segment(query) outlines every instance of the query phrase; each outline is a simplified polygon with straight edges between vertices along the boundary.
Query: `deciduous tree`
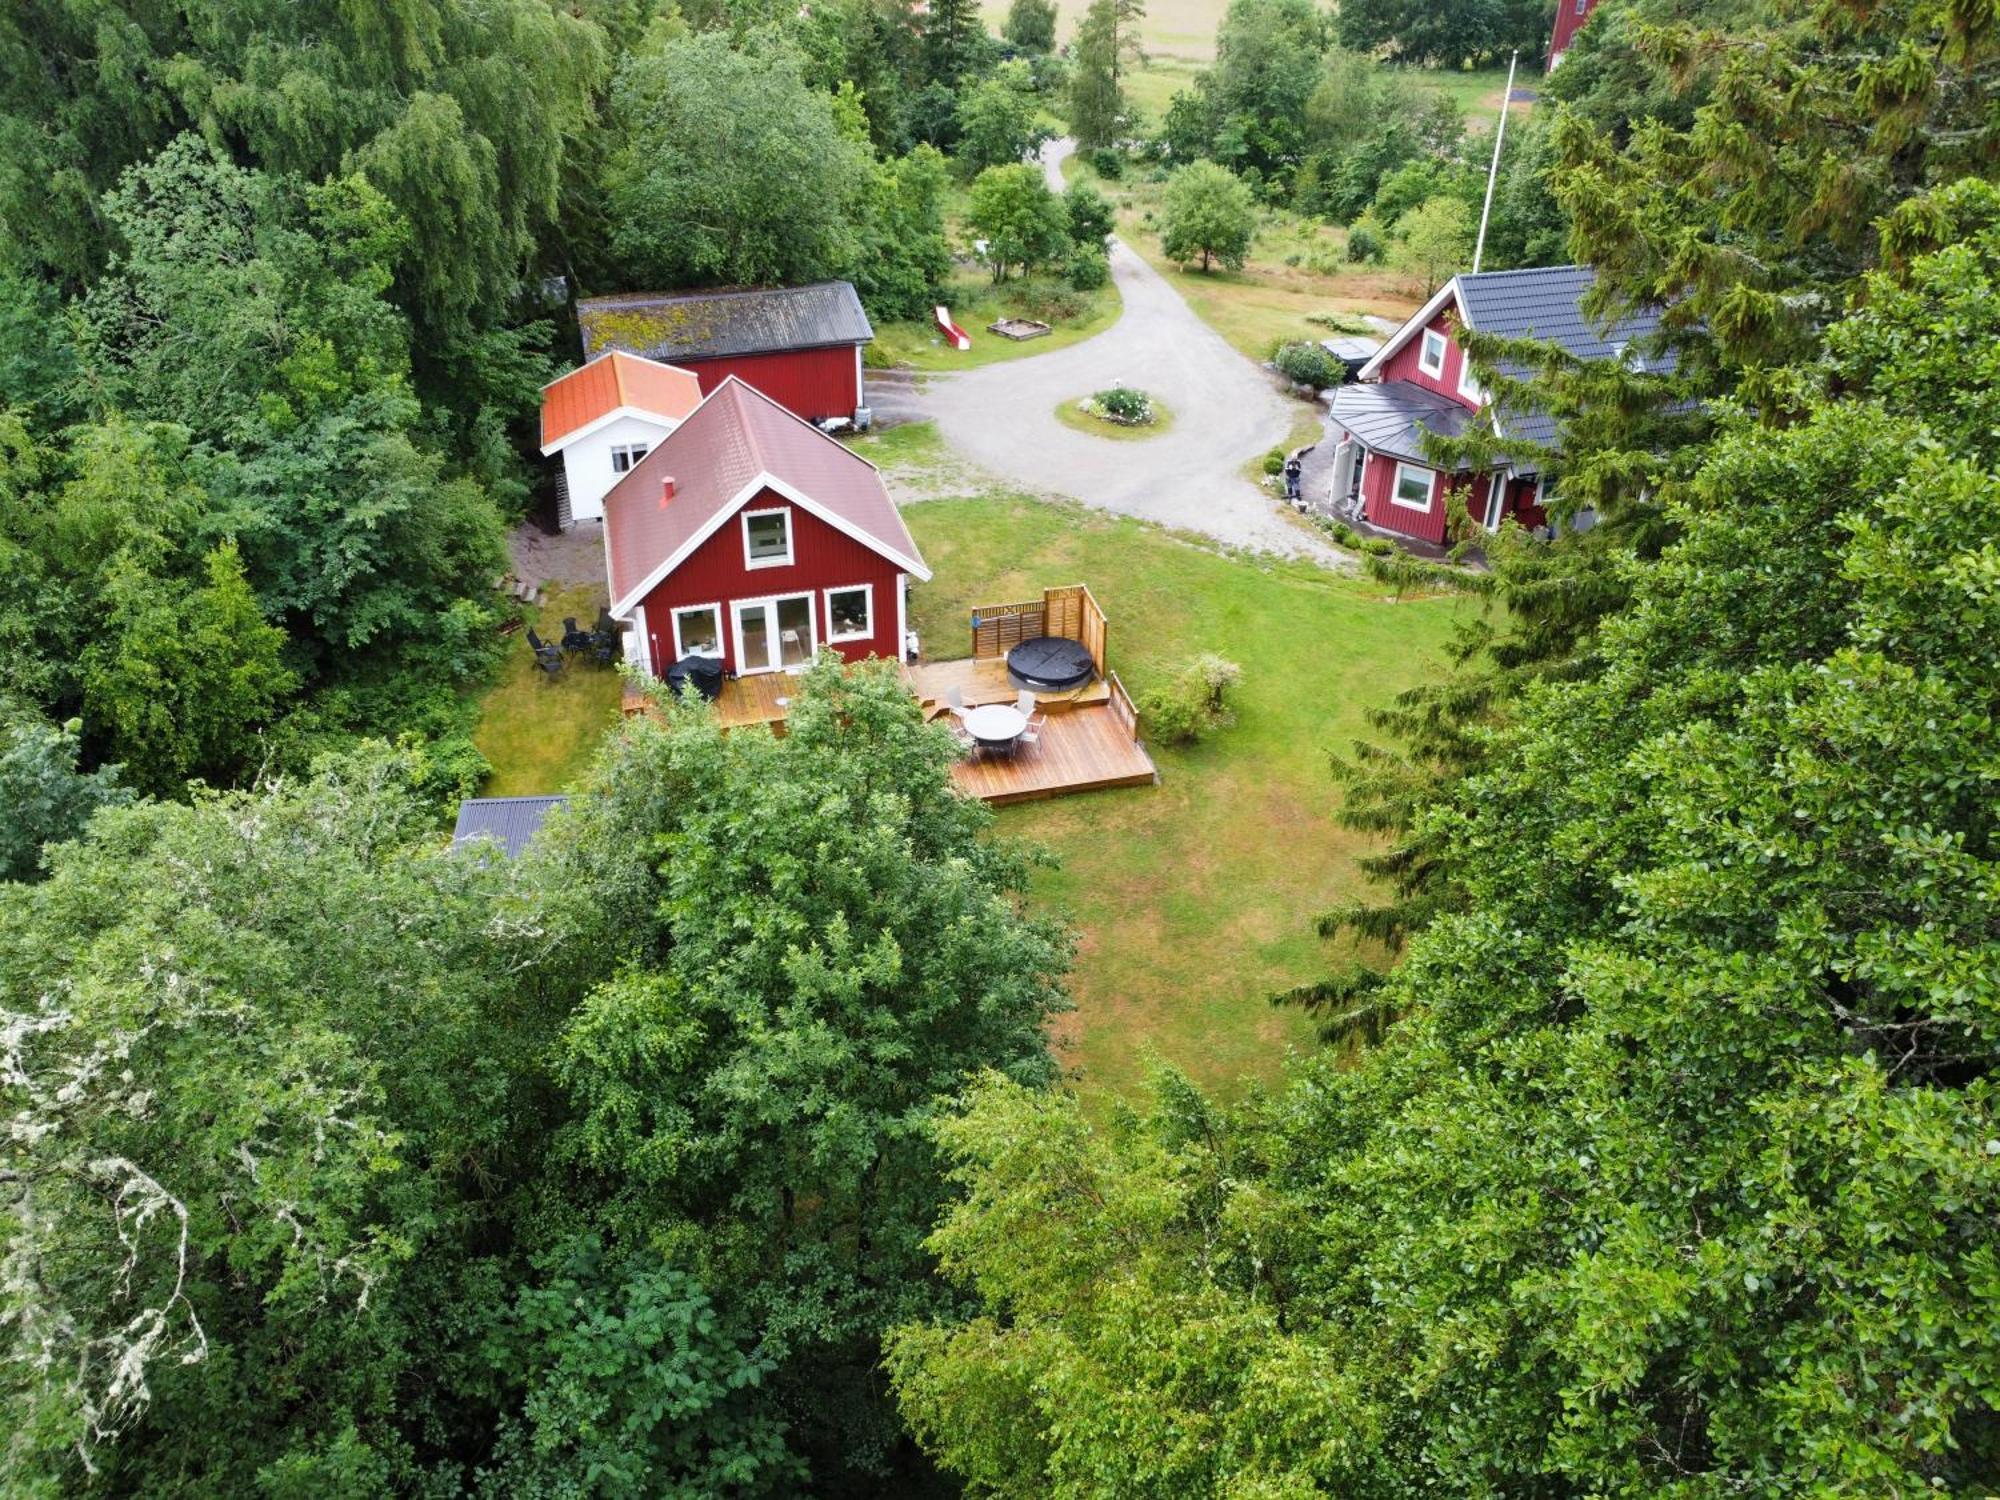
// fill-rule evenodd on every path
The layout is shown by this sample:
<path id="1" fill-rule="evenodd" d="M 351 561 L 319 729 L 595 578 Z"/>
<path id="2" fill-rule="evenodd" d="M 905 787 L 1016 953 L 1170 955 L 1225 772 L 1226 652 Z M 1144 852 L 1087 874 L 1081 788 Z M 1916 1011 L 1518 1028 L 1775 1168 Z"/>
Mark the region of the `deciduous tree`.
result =
<path id="1" fill-rule="evenodd" d="M 1202 271 L 1209 271 L 1213 260 L 1233 269 L 1242 266 L 1255 230 L 1255 206 L 1247 185 L 1224 168 L 1210 161 L 1195 161 L 1176 170 L 1168 182 L 1163 207 L 1161 238 L 1162 250 L 1169 258 L 1186 263 L 1199 257 Z"/>

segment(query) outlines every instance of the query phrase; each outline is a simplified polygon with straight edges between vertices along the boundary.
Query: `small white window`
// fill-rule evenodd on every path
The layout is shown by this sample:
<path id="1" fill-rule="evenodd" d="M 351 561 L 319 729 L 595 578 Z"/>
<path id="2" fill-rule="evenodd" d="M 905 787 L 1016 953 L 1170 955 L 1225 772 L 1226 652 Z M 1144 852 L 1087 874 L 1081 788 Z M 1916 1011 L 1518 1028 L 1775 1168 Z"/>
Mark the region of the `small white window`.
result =
<path id="1" fill-rule="evenodd" d="M 1401 507 L 1427 513 L 1432 509 L 1433 471 L 1417 465 L 1398 463 L 1391 495 L 1392 503 Z"/>
<path id="2" fill-rule="evenodd" d="M 1458 385 L 1459 393 L 1475 403 L 1483 403 L 1485 398 L 1473 371 L 1470 359 L 1463 359 L 1461 365 L 1461 370 Z"/>
<path id="3" fill-rule="evenodd" d="M 1585 16 L 1588 12 L 1590 0 L 1575 0 L 1574 14 L 1580 17 Z"/>
<path id="4" fill-rule="evenodd" d="M 872 585 L 861 585 L 827 590 L 828 641 L 840 642 L 871 638 L 874 633 L 872 614 Z"/>
<path id="5" fill-rule="evenodd" d="M 642 444 L 616 445 L 610 449 L 612 467 L 615 473 L 623 474 L 633 468 L 649 452 L 649 445 Z"/>
<path id="6" fill-rule="evenodd" d="M 786 510 L 745 511 L 743 518 L 746 566 L 753 569 L 786 565 L 793 562 L 790 517 Z"/>
<path id="7" fill-rule="evenodd" d="M 1434 377 L 1442 377 L 1448 341 L 1443 333 L 1437 330 L 1426 330 L 1423 335 L 1419 363 L 1420 370 L 1427 375 Z"/>
<path id="8" fill-rule="evenodd" d="M 672 612 L 675 660 L 692 655 L 715 657 L 721 655 L 720 618 L 719 604 L 678 608 Z"/>

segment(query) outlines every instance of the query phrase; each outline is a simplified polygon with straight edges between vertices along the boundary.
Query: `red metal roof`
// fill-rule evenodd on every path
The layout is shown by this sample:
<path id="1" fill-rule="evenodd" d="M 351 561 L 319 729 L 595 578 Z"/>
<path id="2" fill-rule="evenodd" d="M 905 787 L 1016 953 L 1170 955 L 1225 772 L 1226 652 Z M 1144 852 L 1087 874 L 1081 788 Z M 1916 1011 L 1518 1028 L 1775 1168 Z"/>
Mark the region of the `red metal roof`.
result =
<path id="1" fill-rule="evenodd" d="M 921 555 L 874 466 L 742 381 L 731 376 L 613 487 L 604 501 L 610 590 L 614 605 L 622 603 L 662 565 L 706 534 L 744 490 L 761 477 L 790 489 L 876 551 L 928 577 Z M 674 497 L 663 501 L 664 482 L 671 475 L 675 484 Z"/>
<path id="2" fill-rule="evenodd" d="M 612 351 L 558 378 L 543 389 L 541 440 L 544 449 L 620 408 L 631 407 L 675 421 L 686 417 L 701 401 L 699 381 L 692 372 L 620 351 Z"/>

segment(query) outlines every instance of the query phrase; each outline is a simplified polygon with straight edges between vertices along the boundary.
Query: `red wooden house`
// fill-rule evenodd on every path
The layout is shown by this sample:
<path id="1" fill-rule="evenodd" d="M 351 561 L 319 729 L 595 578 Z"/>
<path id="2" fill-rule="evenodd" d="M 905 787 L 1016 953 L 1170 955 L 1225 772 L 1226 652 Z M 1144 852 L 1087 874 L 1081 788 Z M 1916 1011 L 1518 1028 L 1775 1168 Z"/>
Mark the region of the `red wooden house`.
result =
<path id="1" fill-rule="evenodd" d="M 1560 62 L 1576 33 L 1594 10 L 1597 0 L 1557 0 L 1557 8 L 1545 71 L 1552 72 Z"/>
<path id="2" fill-rule="evenodd" d="M 577 312 L 587 361 L 613 348 L 694 372 L 704 395 L 714 392 L 733 374 L 809 422 L 852 421 L 866 405 L 861 349 L 873 339 L 872 328 L 851 283 L 837 281 L 787 288 L 616 295 L 580 301 Z"/>
<path id="3" fill-rule="evenodd" d="M 1446 542 L 1454 509 L 1491 531 L 1509 517 L 1531 528 L 1545 524 L 1547 493 L 1542 458 L 1557 436 L 1554 420 L 1537 410 L 1498 409 L 1488 401 L 1458 342 L 1459 329 L 1553 342 L 1577 359 L 1620 357 L 1657 327 L 1657 315 L 1640 312 L 1602 330 L 1585 317 L 1580 302 L 1595 278 L 1587 267 L 1566 266 L 1456 276 L 1402 326 L 1360 371 L 1356 383 L 1336 390 L 1331 414 L 1340 432 L 1329 499 L 1335 510 L 1358 516 L 1375 527 L 1435 543 Z M 1487 424 L 1514 456 L 1493 469 L 1441 468 L 1424 450 L 1425 435 L 1457 438 L 1479 423 Z"/>
<path id="4" fill-rule="evenodd" d="M 627 657 L 657 677 L 687 656 L 719 657 L 732 676 L 800 669 L 824 646 L 851 660 L 902 657 L 907 631 L 907 582 L 931 576 L 874 466 L 733 375 L 724 379 L 685 420 L 645 455 L 605 496 L 605 542 L 612 615 L 628 625 Z"/>

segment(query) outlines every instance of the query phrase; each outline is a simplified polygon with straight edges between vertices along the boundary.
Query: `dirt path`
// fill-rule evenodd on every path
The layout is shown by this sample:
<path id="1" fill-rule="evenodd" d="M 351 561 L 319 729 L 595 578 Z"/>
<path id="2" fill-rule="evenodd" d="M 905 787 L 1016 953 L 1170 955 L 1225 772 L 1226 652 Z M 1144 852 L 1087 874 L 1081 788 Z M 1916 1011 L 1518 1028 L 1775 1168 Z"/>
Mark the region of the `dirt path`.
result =
<path id="1" fill-rule="evenodd" d="M 1090 505 L 1210 536 L 1229 545 L 1315 560 L 1333 569 L 1352 567 L 1354 561 L 1294 521 L 1274 498 L 1244 475 L 1246 461 L 1285 440 L 1296 410 L 1267 373 L 1238 353 L 1197 317 L 1173 287 L 1116 238 L 1109 247 L 1112 271 L 1124 309 L 1110 329 L 1068 348 L 964 372 L 927 376 L 913 401 L 954 448 L 1003 481 L 1036 492 L 1072 496 Z M 1121 382 L 1145 390 L 1168 407 L 1174 422 L 1162 435 L 1140 441 L 1115 441 L 1072 430 L 1056 421 L 1055 408 Z M 1052 142 L 1042 161 L 1053 187 L 1062 187 L 1060 164 L 1074 143 Z"/>

